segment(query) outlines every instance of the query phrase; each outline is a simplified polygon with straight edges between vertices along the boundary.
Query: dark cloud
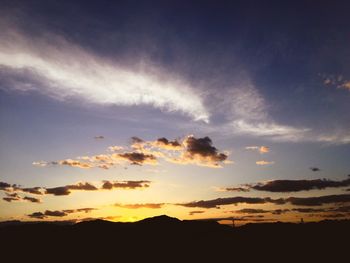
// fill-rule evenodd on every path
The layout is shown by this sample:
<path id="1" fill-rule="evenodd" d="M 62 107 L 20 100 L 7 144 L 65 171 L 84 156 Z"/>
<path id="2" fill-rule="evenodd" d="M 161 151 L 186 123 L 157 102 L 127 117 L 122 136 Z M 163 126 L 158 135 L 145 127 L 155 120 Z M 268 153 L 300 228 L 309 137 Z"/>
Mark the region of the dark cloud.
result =
<path id="1" fill-rule="evenodd" d="M 234 211 L 231 211 L 237 213 L 253 214 L 270 213 L 277 215 L 279 215 L 291 211 L 288 209 L 283 209 L 267 210 L 261 209 L 247 208 L 246 208 Z"/>
<path id="2" fill-rule="evenodd" d="M 8 202 L 17 201 L 21 200 L 15 197 L 11 197 L 7 196 L 9 197 L 3 197 L 3 200 Z"/>
<path id="3" fill-rule="evenodd" d="M 303 206 L 320 206 L 324 204 L 337 203 L 350 202 L 350 194 L 347 194 L 343 195 L 331 195 L 315 197 L 290 197 L 284 200 L 294 205 Z"/>
<path id="4" fill-rule="evenodd" d="M 65 212 L 56 210 L 57 211 L 46 210 L 44 214 L 45 214 L 45 216 L 60 217 L 66 216 L 68 214 L 66 213 Z"/>
<path id="5" fill-rule="evenodd" d="M 350 185 L 350 179 L 346 179 L 341 181 L 335 181 L 323 179 L 317 179 L 313 180 L 277 180 L 259 184 L 252 186 L 252 188 L 259 191 L 280 192 L 289 192 L 306 191 L 314 189 L 319 189 L 319 190 L 331 187 L 335 188 L 338 187 L 344 187 Z"/>
<path id="6" fill-rule="evenodd" d="M 146 208 L 154 209 L 158 209 L 163 207 L 164 203 L 153 203 L 137 204 L 120 204 L 116 203 L 115 206 L 123 208 L 133 209 Z"/>
<path id="7" fill-rule="evenodd" d="M 70 190 L 90 191 L 94 191 L 98 190 L 98 188 L 91 184 L 87 182 L 83 183 L 84 182 L 82 182 L 72 185 L 68 185 L 60 187 L 48 188 L 46 188 L 46 194 L 52 194 L 57 196 L 61 196 L 68 195 L 72 192 Z"/>
<path id="8" fill-rule="evenodd" d="M 40 187 L 33 187 L 31 188 L 20 188 L 21 191 L 24 192 L 37 195 L 41 195 L 43 194 L 41 190 L 43 189 Z"/>
<path id="9" fill-rule="evenodd" d="M 321 209 L 323 208 L 318 209 L 312 208 L 293 208 L 292 211 L 293 211 L 301 213 L 316 213 L 325 212 L 328 210 L 326 209 Z"/>
<path id="10" fill-rule="evenodd" d="M 200 210 L 196 210 L 195 211 L 191 211 L 190 210 L 189 215 L 193 216 L 192 215 L 204 213 L 205 211 Z"/>
<path id="11" fill-rule="evenodd" d="M 88 213 L 94 210 L 98 210 L 95 208 L 82 208 L 74 210 L 77 212 L 83 212 Z"/>
<path id="12" fill-rule="evenodd" d="M 63 217 L 69 215 L 67 214 L 82 212 L 88 213 L 94 210 L 98 210 L 95 208 L 81 208 L 77 209 L 68 209 L 60 211 L 61 210 L 50 211 L 52 210 L 47 210 L 43 213 L 44 212 L 35 212 L 26 216 L 38 219 L 43 219 L 49 217 Z"/>
<path id="13" fill-rule="evenodd" d="M 327 188 L 334 188 L 350 186 L 350 178 L 340 181 L 336 181 L 325 179 L 303 180 L 276 180 L 265 182 L 254 184 L 247 184 L 240 187 L 232 187 L 224 188 L 224 190 L 229 191 L 248 191 L 251 189 L 259 191 L 276 192 L 290 192 L 307 191 L 315 189 L 321 190 Z"/>
<path id="14" fill-rule="evenodd" d="M 321 170 L 321 169 L 317 167 L 310 167 L 310 170 L 314 172 L 322 171 Z"/>
<path id="15" fill-rule="evenodd" d="M 44 191 L 46 191 L 46 194 L 52 194 L 56 196 L 61 196 L 68 195 L 72 192 L 70 192 L 68 187 L 66 186 L 62 186 L 64 187 L 60 187 L 48 188 Z"/>
<path id="16" fill-rule="evenodd" d="M 61 211 L 67 214 L 82 212 L 88 213 L 94 210 L 98 210 L 95 208 L 81 208 L 77 209 L 66 209 Z"/>
<path id="17" fill-rule="evenodd" d="M 130 153 L 126 153 L 118 154 L 118 156 L 129 161 L 132 164 L 137 165 L 141 165 L 144 163 L 156 163 L 156 157 L 152 154 L 146 154 L 138 152 L 128 152 Z"/>
<path id="18" fill-rule="evenodd" d="M 291 211 L 288 209 L 274 209 L 276 210 L 272 210 L 271 213 L 277 215 L 283 214 Z"/>
<path id="19" fill-rule="evenodd" d="M 8 202 L 17 201 L 27 201 L 35 203 L 40 203 L 41 201 L 40 199 L 32 197 L 26 196 L 22 197 L 15 192 L 13 193 L 7 193 L 6 191 L 6 197 L 3 198 L 3 200 Z"/>
<path id="20" fill-rule="evenodd" d="M 321 217 L 326 218 L 343 218 L 349 216 L 346 214 L 339 213 L 335 214 L 327 214 L 321 215 Z"/>
<path id="21" fill-rule="evenodd" d="M 262 198 L 256 197 L 232 197 L 220 198 L 209 200 L 193 201 L 193 202 L 178 204 L 177 205 L 188 207 L 211 208 L 218 208 L 223 205 L 229 205 L 241 203 L 253 204 L 257 204 L 272 203 L 277 205 L 281 205 L 289 203 L 293 205 L 300 206 L 320 206 L 324 204 L 339 203 L 343 203 L 350 202 L 350 194 L 343 195 L 331 195 L 315 197 L 293 197 L 285 198 L 273 199 L 269 197 Z"/>
<path id="22" fill-rule="evenodd" d="M 185 141 L 187 149 L 187 153 L 189 157 L 192 156 L 199 156 L 203 157 L 208 158 L 215 162 L 221 162 L 226 160 L 228 156 L 226 154 L 218 152 L 217 148 L 212 145 L 212 141 L 209 137 L 199 138 L 198 139 L 192 136 L 189 136 Z"/>
<path id="23" fill-rule="evenodd" d="M 239 213 L 255 214 L 256 213 L 267 213 L 271 212 L 269 210 L 259 209 L 245 208 L 243 209 L 242 209 L 234 211 L 234 212 Z"/>
<path id="24" fill-rule="evenodd" d="M 228 188 L 223 188 L 224 191 L 228 191 L 243 192 L 249 192 L 250 190 L 249 188 L 245 187 L 226 187 Z"/>
<path id="25" fill-rule="evenodd" d="M 77 190 L 94 191 L 99 189 L 97 188 L 93 185 L 87 182 L 83 183 L 79 183 L 74 185 L 67 185 L 68 189 L 73 190 Z"/>
<path id="26" fill-rule="evenodd" d="M 101 135 L 97 136 L 95 136 L 94 139 L 99 140 L 106 138 L 105 137 Z"/>
<path id="27" fill-rule="evenodd" d="M 229 197 L 225 198 L 220 198 L 209 200 L 194 201 L 194 202 L 179 204 L 178 205 L 186 207 L 190 207 L 209 208 L 219 208 L 219 206 L 224 205 L 228 205 L 241 203 L 256 204 L 262 204 L 267 202 L 266 198 L 243 197 L 242 197 Z"/>
<path id="28" fill-rule="evenodd" d="M 94 185 L 88 182 L 81 182 L 74 184 L 63 186 L 49 188 L 39 187 L 25 188 L 21 188 L 17 186 L 11 186 L 11 192 L 6 192 L 7 196 L 2 199 L 8 202 L 17 201 L 21 201 L 21 200 L 39 203 L 42 201 L 37 198 L 26 196 L 22 198 L 22 197 L 18 195 L 18 192 L 22 192 L 39 195 L 47 195 L 62 196 L 66 196 L 72 193 L 72 191 L 88 191 L 109 190 L 115 188 L 125 189 L 148 188 L 151 182 L 144 180 L 140 180 L 138 181 L 103 181 L 103 184 L 100 189 Z M 10 184 L 3 183 L 4 187 Z"/>
<path id="29" fill-rule="evenodd" d="M 42 201 L 40 199 L 32 197 L 26 196 L 22 198 L 24 199 L 22 200 L 24 200 L 35 203 L 39 203 Z"/>
<path id="30" fill-rule="evenodd" d="M 29 216 L 27 217 L 39 219 L 44 219 L 46 217 L 44 213 L 40 212 L 35 212 L 26 216 Z"/>
<path id="31" fill-rule="evenodd" d="M 332 209 L 332 211 L 341 212 L 346 212 L 346 213 L 350 212 L 350 205 L 346 205 L 348 206 L 343 206 L 337 207 Z"/>
<path id="32" fill-rule="evenodd" d="M 102 189 L 110 190 L 114 188 L 127 189 L 143 188 L 147 188 L 149 187 L 151 182 L 149 181 L 143 180 L 139 180 L 141 181 L 104 181 L 104 184 L 102 185 Z"/>
<path id="33" fill-rule="evenodd" d="M 158 139 L 157 140 L 156 142 L 158 146 L 164 147 L 168 149 L 179 149 L 181 148 L 181 144 L 176 140 L 170 141 L 167 139 L 163 137 Z"/>
<path id="34" fill-rule="evenodd" d="M 10 187 L 11 187 L 11 185 L 7 183 L 3 182 L 0 182 L 0 190 L 5 190 Z"/>

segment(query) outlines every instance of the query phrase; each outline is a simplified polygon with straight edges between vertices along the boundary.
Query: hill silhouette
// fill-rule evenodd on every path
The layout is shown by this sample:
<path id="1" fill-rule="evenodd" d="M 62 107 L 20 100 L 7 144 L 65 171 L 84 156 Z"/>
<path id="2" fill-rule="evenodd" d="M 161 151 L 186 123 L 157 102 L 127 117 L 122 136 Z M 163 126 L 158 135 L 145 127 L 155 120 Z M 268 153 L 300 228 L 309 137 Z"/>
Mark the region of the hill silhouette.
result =
<path id="1" fill-rule="evenodd" d="M 80 223 L 64 222 L 40 222 L 28 223 L 15 221 L 0 223 L 0 229 L 1 245 L 2 251 L 22 251 L 15 257 L 37 258 L 47 254 L 53 259 L 64 261 L 79 259 L 79 262 L 92 259 L 117 261 L 121 259 L 129 261 L 160 259 L 164 261 L 188 261 L 229 259 L 233 261 L 242 260 L 249 261 L 253 260 L 266 261 L 284 261 L 303 262 L 309 260 L 314 261 L 320 259 L 333 262 L 347 256 L 347 239 L 350 233 L 350 220 L 297 224 L 293 223 L 256 223 L 234 228 L 211 221 L 181 220 L 162 215 L 132 223 L 113 222 L 102 220 L 85 221 Z"/>

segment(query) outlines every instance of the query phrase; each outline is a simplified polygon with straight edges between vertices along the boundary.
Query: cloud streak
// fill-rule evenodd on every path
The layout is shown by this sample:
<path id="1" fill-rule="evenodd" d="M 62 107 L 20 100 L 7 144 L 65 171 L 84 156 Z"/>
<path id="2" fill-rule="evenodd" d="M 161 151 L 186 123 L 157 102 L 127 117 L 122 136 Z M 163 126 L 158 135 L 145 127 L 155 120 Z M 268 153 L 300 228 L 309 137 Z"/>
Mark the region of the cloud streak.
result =
<path id="1" fill-rule="evenodd" d="M 325 204 L 339 203 L 343 203 L 350 202 L 350 194 L 345 194 L 343 195 L 332 195 L 313 197 L 292 197 L 275 199 L 268 197 L 263 198 L 257 197 L 240 197 L 242 196 L 234 197 L 219 198 L 215 199 L 195 201 L 187 203 L 180 203 L 176 205 L 193 208 L 195 207 L 200 208 L 219 208 L 224 205 L 234 205 L 242 203 L 251 204 L 263 204 L 270 203 L 278 205 L 291 204 L 297 206 L 321 206 Z"/>
<path id="2" fill-rule="evenodd" d="M 61 196 L 65 196 L 69 195 L 74 191 L 98 191 L 118 189 L 124 189 L 129 190 L 149 188 L 152 182 L 147 180 L 142 180 L 134 181 L 130 181 L 102 181 L 102 184 L 98 185 L 97 186 L 91 183 L 87 182 L 80 182 L 73 184 L 63 186 L 46 188 L 47 187 L 42 187 L 22 188 L 17 185 L 12 185 L 2 182 L 1 183 L 4 187 L 0 190 L 4 191 L 6 195 L 3 200 L 8 202 L 17 201 L 26 201 L 40 204 L 41 200 L 35 197 L 29 196 L 21 196 L 20 193 L 29 193 L 32 195 L 38 195 L 42 196 L 46 195 Z"/>
<path id="3" fill-rule="evenodd" d="M 78 208 L 80 209 L 75 209 L 57 210 L 47 210 L 43 212 L 34 212 L 30 214 L 26 215 L 30 218 L 39 219 L 43 219 L 51 217 L 64 217 L 68 215 L 69 214 L 83 212 L 88 213 L 94 210 L 98 210 L 95 208 Z"/>
<path id="4" fill-rule="evenodd" d="M 120 63 L 100 57 L 81 47 L 69 42 L 61 36 L 54 35 L 47 33 L 40 37 L 27 36 L 18 30 L 13 29 L 13 25 L 6 25 L 6 22 L 2 21 L 0 46 L 0 72 L 4 79 L 8 81 L 12 89 L 28 92 L 36 91 L 58 100 L 68 100 L 72 98 L 82 99 L 86 103 L 91 103 L 103 105 L 118 105 L 123 106 L 146 105 L 168 112 L 178 112 L 189 116 L 195 120 L 209 122 L 209 114 L 203 105 L 201 95 L 182 78 L 167 73 L 148 64 L 140 68 L 124 66 Z"/>
<path id="5" fill-rule="evenodd" d="M 251 190 L 263 191 L 270 192 L 279 192 L 283 193 L 288 192 L 294 192 L 314 190 L 322 190 L 328 188 L 340 188 L 350 186 L 350 178 L 348 178 L 340 181 L 336 181 L 327 179 L 300 180 L 275 180 L 264 182 L 257 183 L 253 184 L 247 184 L 237 187 L 228 187 L 221 190 L 228 191 L 240 191 L 247 192 Z"/>
<path id="6" fill-rule="evenodd" d="M 151 209 L 158 209 L 162 208 L 165 204 L 166 203 L 152 203 L 134 204 L 122 204 L 116 203 L 114 206 L 121 208 L 134 209 L 146 208 Z"/>

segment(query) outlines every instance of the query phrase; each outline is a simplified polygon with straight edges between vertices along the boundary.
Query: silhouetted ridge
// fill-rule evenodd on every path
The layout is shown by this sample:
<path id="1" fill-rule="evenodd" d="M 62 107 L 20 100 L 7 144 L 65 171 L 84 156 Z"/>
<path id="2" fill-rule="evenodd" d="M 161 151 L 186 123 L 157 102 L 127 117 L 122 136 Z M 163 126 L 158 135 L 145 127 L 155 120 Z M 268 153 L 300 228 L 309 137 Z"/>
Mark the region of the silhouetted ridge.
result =
<path id="1" fill-rule="evenodd" d="M 175 262 L 197 262 L 210 259 L 213 263 L 223 259 L 264 262 L 266 258 L 270 261 L 275 258 L 284 261 L 287 256 L 289 261 L 296 262 L 315 262 L 319 259 L 330 262 L 339 262 L 342 257 L 347 256 L 348 243 L 343 241 L 350 233 L 350 220 L 334 221 L 329 220 L 315 223 L 263 223 L 249 224 L 235 228 L 212 221 L 200 220 L 181 220 L 163 215 L 145 219 L 134 223 L 113 222 L 102 220 L 85 221 L 76 224 L 44 222 L 3 222 L 0 227 L 1 247 L 2 251 L 7 251 L 14 248 L 24 252 L 21 254 L 37 258 L 42 256 L 43 252 L 62 256 L 68 261 L 66 257 L 76 256 L 79 262 L 89 261 L 94 254 L 97 262 L 112 261 L 117 261 L 124 257 L 126 262 L 135 262 L 135 259 L 150 262 L 155 258 L 159 258 L 164 262 L 175 258 Z"/>
<path id="2" fill-rule="evenodd" d="M 161 216 L 157 216 L 144 219 L 137 222 L 135 223 L 144 224 L 177 224 L 181 222 L 182 221 L 178 219 L 173 217 L 170 217 L 166 215 L 159 215 Z"/>

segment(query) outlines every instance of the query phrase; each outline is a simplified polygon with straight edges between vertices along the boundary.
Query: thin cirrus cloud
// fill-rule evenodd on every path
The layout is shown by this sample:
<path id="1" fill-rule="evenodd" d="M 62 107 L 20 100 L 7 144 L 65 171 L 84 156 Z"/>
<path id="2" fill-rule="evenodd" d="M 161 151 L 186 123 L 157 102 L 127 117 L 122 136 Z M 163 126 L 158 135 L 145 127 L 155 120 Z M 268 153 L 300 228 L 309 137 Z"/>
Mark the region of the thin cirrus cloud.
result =
<path id="1" fill-rule="evenodd" d="M 231 111 L 227 110 L 230 114 L 228 118 L 229 120 L 225 127 L 225 129 L 230 131 L 237 135 L 246 135 L 254 137 L 260 137 L 276 141 L 299 142 L 306 142 L 304 141 L 317 142 L 331 144 L 345 144 L 350 143 L 350 136 L 347 128 L 330 131 L 319 132 L 307 127 L 294 127 L 293 125 L 277 123 L 269 113 L 269 105 L 261 93 L 249 79 L 247 80 L 242 80 L 240 85 L 237 86 L 226 92 L 225 107 L 230 108 L 229 105 L 231 105 Z M 339 76 L 337 79 L 329 80 L 328 85 L 334 85 L 338 88 L 345 89 L 349 89 L 350 85 L 350 82 L 343 79 L 339 80 Z"/>
<path id="2" fill-rule="evenodd" d="M 230 191 L 247 192 L 251 190 L 271 192 L 281 192 L 279 193 L 292 192 L 306 191 L 313 190 L 322 190 L 328 188 L 341 188 L 350 186 L 350 178 L 348 178 L 340 181 L 336 181 L 327 179 L 300 180 L 274 180 L 265 182 L 261 182 L 253 184 L 246 184 L 241 186 L 235 187 L 227 187 L 220 190 L 226 191 Z"/>
<path id="3" fill-rule="evenodd" d="M 109 153 L 105 153 L 97 155 L 77 157 L 77 160 L 69 159 L 54 161 L 39 161 L 33 162 L 33 165 L 41 167 L 57 165 L 65 165 L 80 168 L 87 169 L 95 167 L 105 169 L 109 169 L 117 165 L 127 164 L 136 165 L 157 165 L 160 158 L 168 162 L 184 165 L 191 164 L 215 168 L 221 168 L 223 164 L 229 164 L 233 162 L 228 159 L 229 152 L 221 152 L 214 146 L 212 141 L 209 137 L 197 138 L 192 135 L 190 135 L 181 140 L 169 140 L 163 137 L 153 141 L 145 141 L 137 137 L 132 137 L 131 149 L 125 149 L 124 147 L 116 146 L 112 146 L 108 147 Z"/>
<path id="4" fill-rule="evenodd" d="M 97 56 L 81 47 L 69 42 L 61 36 L 53 35 L 48 33 L 41 38 L 27 36 L 18 29 L 13 29 L 12 25 L 0 27 L 1 32 L 0 43 L 0 62 L 2 79 L 9 82 L 11 88 L 22 91 L 36 91 L 59 100 L 66 100 L 72 98 L 82 99 L 86 102 L 103 105 L 118 105 L 123 106 L 146 105 L 168 112 L 178 112 L 197 120 L 209 122 L 209 114 L 203 105 L 201 95 L 182 79 L 176 76 L 172 76 L 147 64 L 148 71 L 127 67 Z"/>
<path id="5" fill-rule="evenodd" d="M 227 95 L 231 100 L 231 113 L 233 118 L 229 126 L 233 131 L 234 133 L 239 134 L 270 138 L 270 139 L 284 141 L 297 141 L 301 140 L 305 137 L 305 133 L 310 130 L 307 128 L 297 128 L 287 125 L 278 124 L 273 119 L 268 112 L 269 107 L 265 99 L 251 81 L 247 80 L 242 82 L 239 86 L 232 89 Z"/>

